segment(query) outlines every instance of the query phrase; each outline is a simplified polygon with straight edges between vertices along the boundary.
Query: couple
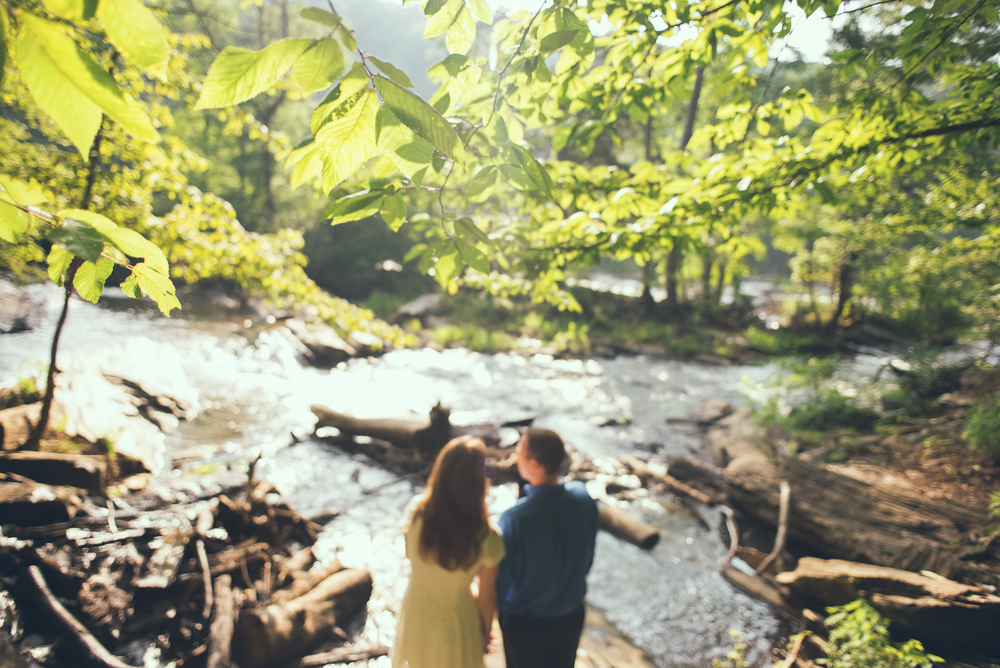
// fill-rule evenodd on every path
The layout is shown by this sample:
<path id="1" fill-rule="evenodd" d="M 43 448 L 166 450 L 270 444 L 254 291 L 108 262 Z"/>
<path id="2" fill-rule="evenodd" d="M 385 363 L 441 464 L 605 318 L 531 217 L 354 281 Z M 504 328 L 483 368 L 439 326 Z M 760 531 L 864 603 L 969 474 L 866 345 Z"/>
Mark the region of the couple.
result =
<path id="1" fill-rule="evenodd" d="M 485 448 L 481 440 L 464 436 L 450 441 L 438 455 L 425 492 L 410 505 L 405 532 L 406 554 L 413 568 L 402 604 L 392 656 L 392 668 L 480 668 L 489 643 L 494 612 L 498 608 L 507 668 L 573 668 L 584 619 L 585 576 L 592 565 L 598 519 L 597 503 L 589 497 L 582 482 L 562 483 L 557 473 L 566 453 L 561 437 L 551 430 L 527 428 L 516 447 L 518 473 L 528 482 L 526 495 L 500 517 L 500 533 L 490 525 L 485 499 L 489 482 L 485 470 Z M 473 580 L 478 578 L 478 596 L 474 590 Z"/>

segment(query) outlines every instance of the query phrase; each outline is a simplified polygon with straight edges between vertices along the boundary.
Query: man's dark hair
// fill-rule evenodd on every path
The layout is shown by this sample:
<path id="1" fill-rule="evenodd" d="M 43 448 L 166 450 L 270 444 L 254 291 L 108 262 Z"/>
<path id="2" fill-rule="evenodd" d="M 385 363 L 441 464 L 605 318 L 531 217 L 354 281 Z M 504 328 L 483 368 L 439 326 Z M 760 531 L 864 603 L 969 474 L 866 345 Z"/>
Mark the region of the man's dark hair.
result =
<path id="1" fill-rule="evenodd" d="M 539 462 L 550 476 L 556 474 L 562 463 L 566 453 L 564 443 L 560 436 L 554 431 L 540 428 L 528 427 L 523 432 L 525 439 L 529 457 Z"/>

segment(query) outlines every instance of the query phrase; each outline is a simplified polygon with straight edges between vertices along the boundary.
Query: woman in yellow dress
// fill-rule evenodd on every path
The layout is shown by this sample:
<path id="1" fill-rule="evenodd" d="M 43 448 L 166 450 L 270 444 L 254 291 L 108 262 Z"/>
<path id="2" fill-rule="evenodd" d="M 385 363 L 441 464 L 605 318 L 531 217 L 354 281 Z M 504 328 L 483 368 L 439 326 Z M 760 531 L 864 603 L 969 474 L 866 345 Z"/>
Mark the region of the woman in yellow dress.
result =
<path id="1" fill-rule="evenodd" d="M 396 640 L 392 653 L 392 668 L 482 668 L 496 606 L 495 579 L 498 565 L 504 555 L 502 539 L 490 522 L 485 502 L 488 480 L 485 474 L 485 446 L 480 439 L 465 436 L 453 439 L 439 452 L 424 494 L 414 499 L 408 511 L 405 532 L 406 555 L 413 567 L 398 618 Z M 473 590 L 473 582 L 478 577 L 478 597 Z"/>

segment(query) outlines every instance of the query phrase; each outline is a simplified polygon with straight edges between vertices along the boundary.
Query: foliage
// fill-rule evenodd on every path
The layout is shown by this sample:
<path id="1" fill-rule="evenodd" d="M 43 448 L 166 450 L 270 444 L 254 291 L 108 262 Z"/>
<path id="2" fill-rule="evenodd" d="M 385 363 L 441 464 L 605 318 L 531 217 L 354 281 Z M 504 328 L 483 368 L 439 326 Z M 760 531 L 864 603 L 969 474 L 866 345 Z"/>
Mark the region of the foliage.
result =
<path id="1" fill-rule="evenodd" d="M 826 623 L 830 628 L 829 642 L 830 648 L 827 658 L 819 661 L 830 668 L 889 668 L 894 666 L 902 668 L 929 668 L 935 663 L 943 662 L 941 658 L 924 652 L 920 642 L 912 638 L 898 647 L 891 643 L 886 622 L 866 601 L 860 599 L 839 607 L 829 608 Z"/>
<path id="2" fill-rule="evenodd" d="M 985 396 L 974 406 L 969 410 L 965 417 L 965 430 L 962 435 L 968 441 L 971 448 L 983 451 L 994 457 L 1000 458 L 1000 393 L 992 393 Z"/>
<path id="3" fill-rule="evenodd" d="M 434 329 L 434 342 L 445 347 L 460 346 L 465 347 L 478 352 L 493 353 L 511 350 L 517 347 L 517 339 L 501 331 L 492 331 L 471 325 L 461 327 L 453 325 L 447 325 Z"/>
<path id="4" fill-rule="evenodd" d="M 345 334 L 355 330 L 366 330 L 399 344 L 407 339 L 402 331 L 375 320 L 372 313 L 324 293 L 306 276 L 301 234 L 286 229 L 270 234 L 247 233 L 227 201 L 189 185 L 189 177 L 205 172 L 210 165 L 171 131 L 185 125 L 189 114 L 178 101 L 194 103 L 198 85 L 194 57 L 207 43 L 197 35 L 167 33 L 157 25 L 171 51 L 164 81 L 159 64 L 144 73 L 122 60 L 115 41 L 105 39 L 94 19 L 74 23 L 66 36 L 92 52 L 115 78 L 123 96 L 148 112 L 162 132 L 155 142 L 134 142 L 125 127 L 105 120 L 91 154 L 82 154 L 63 139 L 63 128 L 41 111 L 19 71 L 8 67 L 1 92 L 4 111 L 0 116 L 4 159 L 3 191 L 8 192 L 7 182 L 28 185 L 66 214 L 87 194 L 91 212 L 73 214 L 79 223 L 64 223 L 55 215 L 36 214 L 29 225 L 22 220 L 15 246 L 3 246 L 6 269 L 24 271 L 47 254 L 54 280 L 72 258 L 63 252 L 47 252 L 54 224 L 67 228 L 53 233 L 82 252 L 89 247 L 69 234 L 85 235 L 95 224 L 107 237 L 132 244 L 114 249 L 109 242 L 99 267 L 84 264 L 73 280 L 79 294 L 96 301 L 111 260 L 128 264 L 139 250 L 139 234 L 150 240 L 142 251 L 163 257 L 162 268 L 166 278 L 191 283 L 208 278 L 222 279 L 234 289 L 280 307 L 310 310 Z M 156 296 L 164 307 L 171 305 L 173 289 L 147 270 L 148 259 L 132 279 L 118 271 L 110 277 L 128 291 L 140 290 Z M 242 114 L 222 114 L 226 124 L 260 129 L 256 122 Z"/>
<path id="5" fill-rule="evenodd" d="M 778 0 L 714 4 L 607 0 L 579 3 L 564 0 L 495 21 L 483 3 L 423 1 L 427 38 L 443 35 L 450 55 L 429 73 L 442 85 L 426 105 L 390 65 L 373 58 L 335 15 L 302 14 L 330 31 L 306 48 L 321 49 L 336 39 L 357 57 L 313 114 L 312 134 L 288 162 L 306 181 L 313 176 L 333 201 L 324 217 L 336 225 L 379 214 L 394 230 L 406 221 L 422 239 L 410 255 L 451 292 L 462 282 L 507 297 L 520 294 L 570 310 L 580 306 L 565 288 L 566 271 L 609 257 L 648 265 L 675 251 L 700 260 L 706 288 L 738 277 L 741 259 L 764 250 L 745 220 L 786 221 L 780 243 L 800 254 L 793 264 L 799 281 L 828 283 L 838 295 L 826 326 L 876 313 L 903 320 L 915 318 L 925 336 L 937 336 L 957 314 L 990 336 L 999 312 L 995 276 L 997 184 L 988 149 L 1000 123 L 982 101 L 994 89 L 997 3 L 987 0 L 972 7 L 940 0 L 915 6 L 862 8 L 866 17 L 895 30 L 868 34 L 852 21 L 841 33 L 832 66 L 775 74 L 779 64 L 768 56 L 773 41 L 786 37 L 799 20 Z M 223 105 L 278 83 L 281 70 L 292 68 L 295 79 L 317 80 L 300 42 L 280 42 L 253 53 L 222 53 L 209 75 L 201 105 Z M 683 137 L 671 120 L 691 102 L 696 77 L 703 88 L 699 128 Z M 492 25 L 498 65 L 469 56 L 477 21 Z M 840 1 L 797 0 L 804 13 L 837 13 Z M 772 78 L 792 85 L 769 88 Z"/>
<path id="6" fill-rule="evenodd" d="M 851 428 L 861 431 L 870 429 L 878 417 L 873 412 L 858 407 L 856 399 L 845 395 L 836 389 L 832 388 L 824 392 L 814 395 L 804 403 L 794 407 L 783 421 L 783 425 L 791 431 L 824 431 L 841 428 Z"/>
<path id="7" fill-rule="evenodd" d="M 7 390 L 0 394 L 0 410 L 26 404 L 37 402 L 40 398 L 36 378 L 29 376 L 19 379 L 14 387 Z"/>
<path id="8" fill-rule="evenodd" d="M 996 517 L 1000 517 L 1000 489 L 991 493 L 991 498 L 989 506 L 989 511 Z"/>

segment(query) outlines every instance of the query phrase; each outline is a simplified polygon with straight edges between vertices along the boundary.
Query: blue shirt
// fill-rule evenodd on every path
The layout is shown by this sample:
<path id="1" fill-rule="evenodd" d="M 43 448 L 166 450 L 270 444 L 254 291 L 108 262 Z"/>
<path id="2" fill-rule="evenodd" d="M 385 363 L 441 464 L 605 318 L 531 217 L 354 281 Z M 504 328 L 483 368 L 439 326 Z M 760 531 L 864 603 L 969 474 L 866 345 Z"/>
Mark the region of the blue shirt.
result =
<path id="1" fill-rule="evenodd" d="M 582 482 L 573 481 L 558 485 L 527 486 L 525 495 L 498 520 L 507 554 L 500 564 L 497 577 L 498 609 L 506 613 L 536 617 L 553 617 L 568 614 L 582 604 L 586 593 L 586 576 L 592 564 L 598 523 L 597 503 L 588 494 Z"/>

